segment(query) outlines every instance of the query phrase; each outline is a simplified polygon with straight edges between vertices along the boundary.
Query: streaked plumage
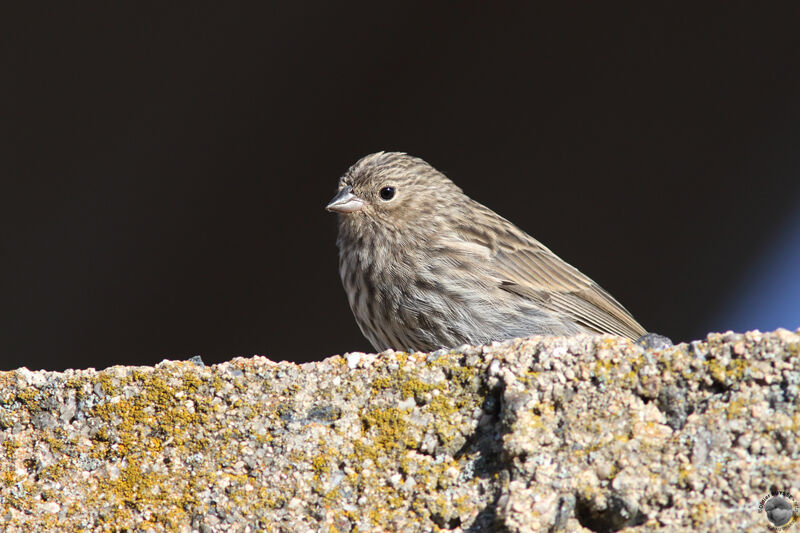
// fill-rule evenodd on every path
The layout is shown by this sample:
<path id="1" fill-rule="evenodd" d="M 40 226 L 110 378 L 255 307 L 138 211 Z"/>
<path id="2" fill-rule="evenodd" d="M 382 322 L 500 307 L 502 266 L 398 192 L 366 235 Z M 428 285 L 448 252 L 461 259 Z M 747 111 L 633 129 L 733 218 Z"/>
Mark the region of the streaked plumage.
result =
<path id="1" fill-rule="evenodd" d="M 594 282 L 552 253 L 549 249 L 505 219 L 465 195 L 451 180 L 419 158 L 396 152 L 380 152 L 366 156 L 354 164 L 340 180 L 338 192 L 327 208 L 339 213 L 339 269 L 348 300 L 359 327 L 377 351 L 389 348 L 426 351 L 465 344 L 482 344 L 497 340 L 534 335 L 570 335 L 580 333 L 609 333 L 635 339 L 646 332 L 618 302 Z"/>

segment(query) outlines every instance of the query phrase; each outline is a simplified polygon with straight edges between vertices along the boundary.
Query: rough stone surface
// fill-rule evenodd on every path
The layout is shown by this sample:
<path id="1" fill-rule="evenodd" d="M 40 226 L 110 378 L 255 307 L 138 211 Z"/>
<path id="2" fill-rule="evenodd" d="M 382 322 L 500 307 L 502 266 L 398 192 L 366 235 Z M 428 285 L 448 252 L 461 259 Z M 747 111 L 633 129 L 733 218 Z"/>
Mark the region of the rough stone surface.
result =
<path id="1" fill-rule="evenodd" d="M 533 338 L 431 353 L 353 353 L 299 366 L 255 357 L 207 367 L 199 361 L 166 361 L 154 367 L 114 367 L 101 371 L 32 372 L 26 369 L 0 373 L 0 516 L 3 531 L 405 531 L 616 531 L 764 531 L 769 522 L 757 506 L 770 490 L 782 490 L 800 501 L 800 335 L 780 329 L 774 333 L 712 334 L 706 340 L 650 351 L 616 337 Z"/>

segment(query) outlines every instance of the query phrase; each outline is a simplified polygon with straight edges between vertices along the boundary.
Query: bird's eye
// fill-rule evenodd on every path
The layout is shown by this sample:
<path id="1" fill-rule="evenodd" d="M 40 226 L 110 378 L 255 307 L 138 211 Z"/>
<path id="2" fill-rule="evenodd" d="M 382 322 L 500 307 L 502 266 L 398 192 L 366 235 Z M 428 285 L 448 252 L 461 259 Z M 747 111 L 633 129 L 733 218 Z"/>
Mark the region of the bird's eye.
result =
<path id="1" fill-rule="evenodd" d="M 390 186 L 382 188 L 379 192 L 380 197 L 385 201 L 391 200 L 395 195 L 395 188 Z"/>

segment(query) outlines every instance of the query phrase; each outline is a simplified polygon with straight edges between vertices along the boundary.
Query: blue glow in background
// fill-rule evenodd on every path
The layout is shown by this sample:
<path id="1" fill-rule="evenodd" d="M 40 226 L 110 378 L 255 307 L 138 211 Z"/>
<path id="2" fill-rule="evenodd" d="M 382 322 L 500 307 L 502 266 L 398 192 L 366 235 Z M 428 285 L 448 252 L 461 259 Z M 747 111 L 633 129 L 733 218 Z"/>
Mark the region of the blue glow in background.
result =
<path id="1" fill-rule="evenodd" d="M 793 331 L 800 327 L 800 200 L 796 208 L 785 225 L 778 231 L 775 239 L 768 245 L 764 254 L 756 257 L 739 286 L 733 287 L 730 299 L 708 326 L 708 331 L 721 331 L 732 330 L 740 332 L 756 329 L 763 331 L 770 331 L 782 327 Z M 742 246 L 742 257 L 748 257 L 746 242 Z"/>

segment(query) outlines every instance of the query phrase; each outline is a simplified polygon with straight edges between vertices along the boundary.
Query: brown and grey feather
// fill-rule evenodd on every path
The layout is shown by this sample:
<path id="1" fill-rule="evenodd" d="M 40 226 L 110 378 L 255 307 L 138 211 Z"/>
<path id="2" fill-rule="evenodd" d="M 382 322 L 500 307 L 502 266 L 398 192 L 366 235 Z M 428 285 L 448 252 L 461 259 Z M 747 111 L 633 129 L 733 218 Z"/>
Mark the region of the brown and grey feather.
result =
<path id="1" fill-rule="evenodd" d="M 339 181 L 339 193 L 348 192 L 362 204 L 356 211 L 340 212 L 338 244 L 340 254 L 339 269 L 348 300 L 360 329 L 377 350 L 389 348 L 426 351 L 465 344 L 482 344 L 514 337 L 537 335 L 570 335 L 578 333 L 609 333 L 634 339 L 646 333 L 627 310 L 602 288 L 522 230 L 484 206 L 470 199 L 449 179 L 421 159 L 397 152 L 381 152 L 364 157 L 352 166 Z M 391 200 L 383 200 L 381 190 L 389 187 L 394 192 Z M 332 201 L 328 209 L 337 210 Z"/>

